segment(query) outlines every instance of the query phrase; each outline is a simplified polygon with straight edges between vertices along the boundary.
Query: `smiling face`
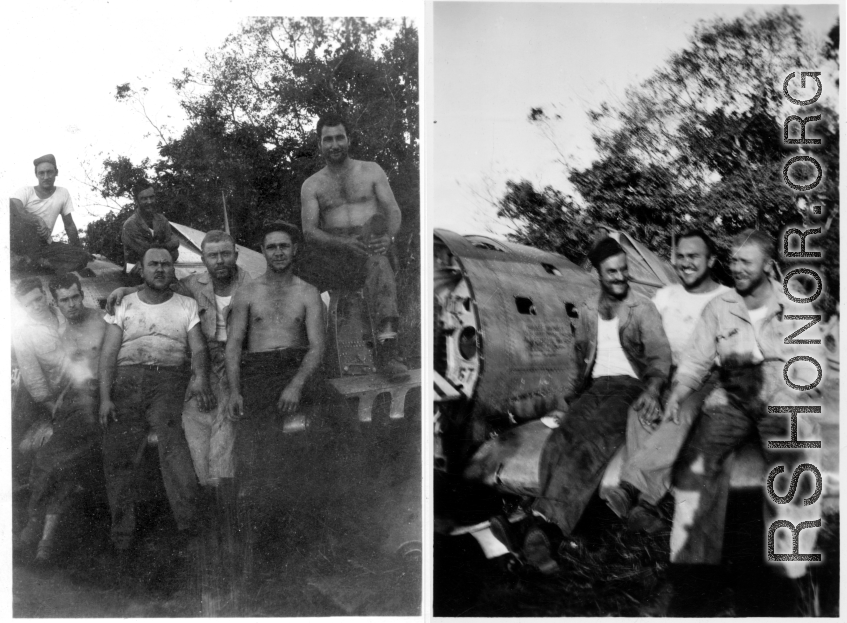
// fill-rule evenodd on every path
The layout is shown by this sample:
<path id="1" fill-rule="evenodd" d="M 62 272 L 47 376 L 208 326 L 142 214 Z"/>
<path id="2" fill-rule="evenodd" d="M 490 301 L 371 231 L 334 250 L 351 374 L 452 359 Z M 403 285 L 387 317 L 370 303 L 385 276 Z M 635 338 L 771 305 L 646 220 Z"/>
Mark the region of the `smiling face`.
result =
<path id="1" fill-rule="evenodd" d="M 710 270 L 716 260 L 710 253 L 707 245 L 699 236 L 684 237 L 679 241 L 674 268 L 687 291 L 694 290 L 709 278 Z"/>
<path id="2" fill-rule="evenodd" d="M 147 287 L 153 290 L 162 291 L 167 290 L 174 278 L 175 271 L 173 260 L 170 252 L 165 249 L 160 249 L 154 248 L 149 250 L 144 254 L 143 263 L 142 276 Z"/>
<path id="3" fill-rule="evenodd" d="M 35 169 L 35 173 L 38 180 L 38 185 L 41 190 L 48 192 L 52 191 L 55 186 L 55 182 L 58 172 L 57 168 L 52 163 L 46 162 L 41 162 Z"/>
<path id="4" fill-rule="evenodd" d="M 210 275 L 214 278 L 223 281 L 229 281 L 235 273 L 238 254 L 233 243 L 226 241 L 206 243 L 203 248 L 202 255 L 202 260 Z"/>
<path id="5" fill-rule="evenodd" d="M 627 257 L 625 253 L 619 253 L 602 261 L 597 268 L 602 291 L 607 295 L 614 299 L 621 300 L 625 298 L 629 289 L 628 283 L 629 279 Z"/>
<path id="6" fill-rule="evenodd" d="M 768 279 L 767 272 L 768 258 L 764 252 L 758 244 L 748 242 L 742 245 L 733 247 L 730 262 L 730 270 L 734 283 L 735 288 L 739 294 L 744 295 L 752 292 Z"/>
<path id="7" fill-rule="evenodd" d="M 269 233 L 265 236 L 263 244 L 261 248 L 267 262 L 269 269 L 275 272 L 284 272 L 291 268 L 293 260 L 297 251 L 297 245 L 293 243 L 291 237 L 288 233 L 279 231 Z"/>
<path id="8" fill-rule="evenodd" d="M 321 154 L 328 163 L 335 164 L 340 164 L 344 162 L 348 155 L 349 142 L 344 125 L 340 124 L 335 126 L 323 126 L 321 130 L 320 145 Z"/>
<path id="9" fill-rule="evenodd" d="M 83 298 L 84 296 L 77 285 L 73 284 L 68 288 L 57 288 L 55 294 L 56 304 L 63 315 L 68 321 L 73 323 L 81 318 L 84 312 Z"/>

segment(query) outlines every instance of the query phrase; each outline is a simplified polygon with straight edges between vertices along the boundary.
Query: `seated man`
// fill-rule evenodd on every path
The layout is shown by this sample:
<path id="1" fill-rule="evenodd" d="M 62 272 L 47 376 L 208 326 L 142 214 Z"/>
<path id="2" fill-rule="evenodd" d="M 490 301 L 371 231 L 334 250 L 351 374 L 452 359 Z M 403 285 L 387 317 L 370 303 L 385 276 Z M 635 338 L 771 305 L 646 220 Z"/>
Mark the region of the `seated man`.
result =
<path id="1" fill-rule="evenodd" d="M 38 186 L 27 186 L 17 190 L 10 200 L 10 241 L 11 251 L 14 255 L 23 256 L 25 262 L 30 262 L 33 268 L 41 267 L 60 273 L 84 269 L 91 256 L 82 247 L 77 229 L 72 216 L 73 204 L 68 190 L 54 185 L 58 172 L 55 158 L 51 153 L 33 160 Z M 55 242 L 50 237 L 60 213 L 70 244 Z"/>
<path id="2" fill-rule="evenodd" d="M 670 490 L 672 468 L 705 397 L 714 386 L 717 378 L 713 378 L 699 391 L 689 397 L 679 412 L 678 420 L 656 423 L 632 417 L 627 425 L 627 437 L 621 470 L 622 480 L 620 487 L 604 491 L 601 485 L 601 494 L 620 517 L 628 518 L 629 529 L 654 533 L 667 528 L 655 506 Z M 670 343 L 674 365 L 678 365 L 688 345 L 695 326 L 705 305 L 715 297 L 729 291 L 727 287 L 719 284 L 711 277 L 711 268 L 715 261 L 715 247 L 710 237 L 701 230 L 692 230 L 680 235 L 674 266 L 681 283 L 664 287 L 657 292 L 653 300 L 662 318 L 664 328 Z"/>
<path id="3" fill-rule="evenodd" d="M 647 419 L 654 419 L 660 415 L 659 395 L 670 371 L 671 352 L 658 312 L 652 302 L 630 291 L 627 257 L 623 249 L 614 239 L 607 237 L 598 242 L 588 255 L 598 272 L 601 289 L 598 299 L 586 301 L 579 306 L 575 329 L 575 348 L 578 370 L 571 390 L 565 393 L 565 413 L 560 415 L 560 427 L 552 431 L 543 449 L 540 470 L 540 494 L 533 505 L 533 515 L 513 527 L 502 516 L 492 519 L 492 531 L 513 553 L 520 550 L 529 563 L 546 574 L 558 571 L 556 551 L 563 534 L 570 535 L 599 484 L 608 462 L 625 439 L 629 410 Z"/>
<path id="4" fill-rule="evenodd" d="M 157 435 L 160 466 L 167 495 L 180 533 L 186 537 L 195 527 L 195 506 L 197 494 L 197 482 L 188 445 L 180 423 L 184 400 L 197 395 L 201 409 L 210 410 L 216 402 L 208 384 L 208 356 L 195 300 L 171 292 L 170 285 L 174 278 L 173 260 L 169 250 L 163 247 L 151 246 L 142 258 L 145 288 L 124 298 L 112 315 L 106 317 L 107 327 L 100 360 L 100 422 L 105 428 L 103 447 L 106 482 L 112 516 L 111 540 L 119 551 L 131 547 L 135 529 L 136 477 L 151 428 Z M 190 371 L 185 365 L 188 348 L 192 353 Z"/>
<path id="5" fill-rule="evenodd" d="M 57 530 L 62 513 L 66 510 L 72 493 L 77 486 L 90 481 L 100 468 L 99 452 L 100 430 L 97 424 L 97 392 L 96 375 L 101 343 L 105 330 L 102 312 L 84 306 L 82 289 L 78 278 L 71 273 L 52 278 L 50 290 L 66 322 L 56 334 L 53 314 L 47 304 L 39 281 L 34 278 L 23 280 L 18 287 L 18 300 L 27 307 L 30 322 L 24 331 L 16 332 L 15 349 L 24 382 L 35 398 L 49 405 L 52 418 L 52 435 L 35 453 L 30 481 L 31 494 L 28 505 L 28 523 L 16 544 L 26 549 L 38 541 L 36 562 L 48 562 L 52 557 L 57 541 Z"/>
<path id="6" fill-rule="evenodd" d="M 308 242 L 318 245 L 328 262 L 333 255 L 341 259 L 338 263 L 339 276 L 351 283 L 356 281 L 356 264 L 364 264 L 364 293 L 370 316 L 377 325 L 376 365 L 379 371 L 392 379 L 406 376 L 409 368 L 400 361 L 397 345 L 398 315 L 395 278 L 388 255 L 393 239 L 401 226 L 401 213 L 382 167 L 373 162 L 355 160 L 348 157 L 348 125 L 339 115 L 327 115 L 318 120 L 317 129 L 320 150 L 327 165 L 304 182 L 301 191 L 301 215 L 304 236 Z"/>
<path id="7" fill-rule="evenodd" d="M 125 269 L 131 283 L 139 284 L 143 282 L 140 262 L 146 250 L 152 246 L 160 246 L 167 249 L 170 253 L 174 262 L 178 259 L 180 243 L 169 222 L 162 214 L 156 211 L 155 189 L 151 183 L 144 181 L 135 186 L 134 190 L 135 206 L 135 212 L 123 223 L 121 239 L 124 249 Z"/>
<path id="8" fill-rule="evenodd" d="M 324 307 L 317 289 L 293 274 L 293 262 L 300 246 L 300 231 L 294 226 L 280 221 L 265 226 L 261 248 L 268 265 L 268 271 L 255 280 L 241 285 L 233 298 L 226 344 L 226 365 L 230 394 L 227 406 L 229 417 L 236 421 L 235 460 L 239 492 L 241 535 L 249 544 L 255 536 L 258 524 L 269 510 L 270 491 L 279 486 L 280 462 L 285 459 L 282 418 L 314 406 L 322 395 L 316 383 L 324 352 Z"/>

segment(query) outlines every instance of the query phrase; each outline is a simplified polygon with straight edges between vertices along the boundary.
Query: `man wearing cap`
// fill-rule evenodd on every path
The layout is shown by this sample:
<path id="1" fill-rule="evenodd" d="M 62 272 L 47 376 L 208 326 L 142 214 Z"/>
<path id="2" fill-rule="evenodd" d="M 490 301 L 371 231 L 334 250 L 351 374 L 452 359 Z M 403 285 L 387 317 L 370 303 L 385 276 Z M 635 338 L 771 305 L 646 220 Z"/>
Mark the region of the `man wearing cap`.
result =
<path id="1" fill-rule="evenodd" d="M 37 266 L 53 270 L 60 273 L 83 269 L 89 260 L 89 254 L 82 248 L 77 228 L 72 217 L 73 205 L 68 189 L 54 185 L 58 172 L 55 158 L 51 153 L 33 160 L 38 185 L 21 187 L 10 198 L 11 223 L 10 240 L 12 253 L 26 257 Z M 70 245 L 52 241 L 51 237 L 57 218 L 61 214 Z"/>
<path id="2" fill-rule="evenodd" d="M 557 547 L 563 536 L 570 534 L 599 484 L 606 465 L 626 437 L 628 410 L 651 420 L 661 416 L 659 396 L 671 370 L 671 351 L 658 310 L 651 301 L 632 292 L 629 286 L 627 257 L 622 247 L 612 238 L 606 236 L 590 250 L 589 259 L 598 272 L 601 289 L 598 297 L 579 305 L 573 328 L 577 370 L 563 400 L 564 411 L 554 412 L 559 418 L 559 428 L 553 431 L 542 452 L 540 472 L 540 494 L 533 505 L 533 514 L 515 526 L 494 518 L 491 529 L 513 551 L 519 547 L 528 563 L 545 574 L 558 571 Z"/>

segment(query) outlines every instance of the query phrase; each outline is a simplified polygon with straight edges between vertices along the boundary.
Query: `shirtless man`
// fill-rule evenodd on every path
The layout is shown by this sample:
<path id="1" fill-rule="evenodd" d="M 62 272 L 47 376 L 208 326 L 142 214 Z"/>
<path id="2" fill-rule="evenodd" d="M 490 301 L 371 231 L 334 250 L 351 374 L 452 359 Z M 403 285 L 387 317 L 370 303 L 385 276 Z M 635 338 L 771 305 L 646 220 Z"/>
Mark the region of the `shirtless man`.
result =
<path id="1" fill-rule="evenodd" d="M 25 258 L 37 265 L 60 273 L 83 269 L 89 260 L 89 254 L 82 247 L 77 228 L 72 217 L 73 205 L 68 189 L 54 185 L 58 172 L 55 157 L 50 153 L 33 160 L 38 185 L 19 188 L 10 198 L 11 221 L 10 242 L 12 252 Z M 70 244 L 55 242 L 51 239 L 52 231 L 60 214 Z"/>
<path id="2" fill-rule="evenodd" d="M 35 540 L 43 521 L 43 529 L 37 549 L 36 561 L 43 563 L 51 559 L 56 549 L 58 529 L 61 515 L 67 508 L 73 491 L 79 484 L 91 481 L 94 474 L 99 468 L 100 431 L 97 423 L 98 389 L 96 379 L 101 344 L 106 327 L 102 312 L 84 306 L 82 287 L 76 275 L 69 273 L 52 278 L 50 290 L 66 322 L 59 329 L 62 350 L 56 354 L 63 358 L 61 390 L 52 407 L 52 435 L 37 451 L 34 459 L 30 483 L 32 492 L 29 502 L 29 524 L 21 535 L 20 546 L 27 547 Z"/>
<path id="3" fill-rule="evenodd" d="M 228 416 L 237 422 L 235 448 L 236 475 L 245 505 L 238 519 L 247 530 L 242 532 L 249 540 L 255 536 L 255 522 L 261 517 L 262 495 L 266 498 L 279 472 L 278 466 L 284 458 L 281 416 L 292 415 L 315 404 L 320 397 L 316 387 L 316 376 L 324 354 L 324 307 L 317 289 L 293 274 L 293 261 L 299 249 L 300 233 L 295 226 L 282 222 L 268 224 L 264 230 L 261 247 L 269 269 L 256 280 L 241 285 L 232 300 L 226 348 L 226 365 L 229 388 Z"/>
<path id="4" fill-rule="evenodd" d="M 330 114 L 321 118 L 316 126 L 320 150 L 327 166 L 306 180 L 301 189 L 301 214 L 303 230 L 306 240 L 325 249 L 326 255 L 339 254 L 364 263 L 364 292 L 370 315 L 377 324 L 377 342 L 376 361 L 378 369 L 389 378 L 402 376 L 409 370 L 399 359 L 396 343 L 398 315 L 394 274 L 387 254 L 401 223 L 401 215 L 385 173 L 377 163 L 348 158 L 348 124 L 339 116 Z"/>

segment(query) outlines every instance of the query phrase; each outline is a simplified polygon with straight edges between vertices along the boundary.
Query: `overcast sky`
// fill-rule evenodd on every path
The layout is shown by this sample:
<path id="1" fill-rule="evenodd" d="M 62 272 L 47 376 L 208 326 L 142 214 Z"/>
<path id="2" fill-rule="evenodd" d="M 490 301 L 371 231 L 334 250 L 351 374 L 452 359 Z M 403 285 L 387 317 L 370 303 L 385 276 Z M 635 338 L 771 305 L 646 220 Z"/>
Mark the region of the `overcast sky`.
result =
<path id="1" fill-rule="evenodd" d="M 642 81 L 674 51 L 683 48 L 697 20 L 718 17 L 735 18 L 751 7 L 747 5 L 649 4 L 477 3 L 440 2 L 435 4 L 432 37 L 434 42 L 432 154 L 428 204 L 430 224 L 463 233 L 504 232 L 504 227 L 497 225 L 486 197 L 501 197 L 506 180 L 526 178 L 541 186 L 548 184 L 567 192 L 570 188 L 554 144 L 526 120 L 532 106 L 560 114 L 567 122 L 558 124 L 555 139 L 568 163 L 581 166 L 589 165 L 594 154 L 586 111 L 605 101 L 621 98 L 626 87 Z M 810 35 L 823 39 L 838 17 L 838 6 L 834 5 L 797 5 Z M 773 7 L 758 5 L 757 12 Z"/>
<path id="2" fill-rule="evenodd" d="M 422 23 L 423 2 L 308 2 L 196 0 L 146 0 L 142 2 L 111 2 L 103 0 L 38 1 L 34 2 L 6 2 L 2 12 L 4 31 L 2 72 L 3 96 L 3 148 L 0 157 L 0 179 L 7 194 L 24 185 L 36 184 L 31 160 L 48 152 L 56 155 L 59 172 L 57 185 L 69 188 L 75 204 L 74 220 L 81 227 L 109 212 L 103 199 L 88 187 L 88 176 L 98 178 L 106 156 L 128 155 L 134 162 L 158 157 L 156 137 L 151 126 L 136 107 L 114 100 L 117 85 L 129 82 L 134 88 L 147 87 L 146 111 L 156 123 L 170 126 L 177 137 L 186 123 L 171 82 L 186 67 L 201 67 L 206 50 L 217 48 L 249 15 L 325 15 L 414 16 L 418 24 Z M 60 219 L 54 233 L 62 233 Z"/>

